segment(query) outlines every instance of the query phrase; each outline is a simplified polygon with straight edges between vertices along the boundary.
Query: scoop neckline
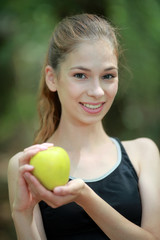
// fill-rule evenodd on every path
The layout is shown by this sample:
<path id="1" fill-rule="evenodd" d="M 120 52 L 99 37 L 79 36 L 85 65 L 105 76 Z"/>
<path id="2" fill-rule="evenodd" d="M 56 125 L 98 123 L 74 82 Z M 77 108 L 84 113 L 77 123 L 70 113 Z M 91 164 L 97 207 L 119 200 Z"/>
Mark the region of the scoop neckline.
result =
<path id="1" fill-rule="evenodd" d="M 110 175 L 111 173 L 115 171 L 120 164 L 122 159 L 122 154 L 119 142 L 115 139 L 114 138 L 110 138 L 115 145 L 117 150 L 117 161 L 113 167 L 108 171 L 104 174 L 99 177 L 91 179 L 79 178 L 81 179 L 85 182 L 96 182 L 102 180 L 106 177 Z M 77 179 L 76 177 L 69 176 L 69 179 L 72 180 Z"/>

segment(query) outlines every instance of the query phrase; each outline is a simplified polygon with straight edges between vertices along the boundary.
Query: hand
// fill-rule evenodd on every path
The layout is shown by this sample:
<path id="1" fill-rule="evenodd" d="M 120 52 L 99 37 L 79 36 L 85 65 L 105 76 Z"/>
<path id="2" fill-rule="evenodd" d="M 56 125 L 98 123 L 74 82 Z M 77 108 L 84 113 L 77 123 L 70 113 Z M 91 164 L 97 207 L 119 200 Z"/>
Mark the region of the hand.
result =
<path id="1" fill-rule="evenodd" d="M 30 159 L 37 153 L 40 151 L 45 150 L 49 147 L 52 146 L 53 146 L 53 144 L 45 143 L 44 144 L 34 145 L 30 147 L 25 149 L 19 159 L 19 166 L 18 175 L 14 198 L 13 206 L 14 210 L 18 211 L 33 210 L 34 207 L 39 200 L 39 199 L 34 197 L 31 192 L 29 187 L 24 177 L 25 173 L 30 172 L 32 171 L 34 167 L 30 165 L 29 164 Z"/>
<path id="2" fill-rule="evenodd" d="M 46 202 L 47 204 L 53 208 L 56 208 L 68 203 L 75 201 L 76 202 L 78 198 L 82 195 L 82 193 L 85 188 L 85 184 L 83 180 L 79 179 L 72 180 L 67 183 L 67 184 L 63 186 L 55 187 L 52 192 L 48 190 L 43 186 L 39 183 L 39 182 L 31 173 L 27 172 L 24 175 L 27 182 L 30 190 L 32 194 L 32 196 L 36 199 L 42 200 Z"/>

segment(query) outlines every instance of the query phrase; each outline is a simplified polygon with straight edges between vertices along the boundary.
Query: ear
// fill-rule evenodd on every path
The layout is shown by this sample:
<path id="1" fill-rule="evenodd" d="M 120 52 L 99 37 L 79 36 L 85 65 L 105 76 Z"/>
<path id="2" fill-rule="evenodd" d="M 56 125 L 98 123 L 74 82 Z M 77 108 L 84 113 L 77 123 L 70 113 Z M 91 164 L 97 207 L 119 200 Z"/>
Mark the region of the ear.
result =
<path id="1" fill-rule="evenodd" d="M 56 74 L 53 68 L 49 65 L 47 65 L 45 69 L 46 78 L 45 76 L 46 83 L 50 91 L 54 92 L 57 91 L 56 84 Z"/>

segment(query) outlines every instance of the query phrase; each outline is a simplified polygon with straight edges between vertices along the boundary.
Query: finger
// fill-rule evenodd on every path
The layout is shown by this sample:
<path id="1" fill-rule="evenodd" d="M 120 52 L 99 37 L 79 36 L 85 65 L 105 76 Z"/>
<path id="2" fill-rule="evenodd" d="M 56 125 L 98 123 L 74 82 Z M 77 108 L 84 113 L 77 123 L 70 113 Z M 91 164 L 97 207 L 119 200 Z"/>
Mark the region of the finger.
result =
<path id="1" fill-rule="evenodd" d="M 35 148 L 29 151 L 23 152 L 20 158 L 19 159 L 19 166 L 22 166 L 26 164 L 29 164 L 31 158 L 40 151 L 42 151 L 38 148 Z"/>
<path id="2" fill-rule="evenodd" d="M 31 190 L 31 191 L 34 195 L 35 196 L 40 199 L 42 200 L 46 200 L 50 201 L 53 198 L 52 193 L 52 192 L 48 190 L 39 182 L 37 178 L 32 175 L 31 173 L 27 172 L 25 172 L 24 175 L 24 177 Z"/>
<path id="3" fill-rule="evenodd" d="M 29 165 L 26 164 L 26 165 L 21 166 L 19 169 L 17 180 L 16 190 L 18 194 L 19 191 L 20 194 L 23 193 L 23 198 L 24 196 L 24 195 L 28 195 L 27 184 L 26 179 L 25 181 L 24 174 L 25 172 L 29 172 L 33 170 L 34 168 L 33 166 Z"/>
<path id="4" fill-rule="evenodd" d="M 31 158 L 32 157 L 40 151 L 46 150 L 50 147 L 54 145 L 51 143 L 43 143 L 45 144 L 36 145 L 30 146 L 32 147 L 27 148 L 24 150 L 22 155 L 19 160 L 19 166 L 21 166 L 25 164 L 28 164 Z"/>
<path id="5" fill-rule="evenodd" d="M 19 185 L 23 185 L 22 186 L 25 184 L 26 186 L 26 182 L 24 178 L 24 174 L 25 172 L 29 172 L 33 170 L 34 168 L 34 167 L 28 164 L 26 164 L 22 166 L 19 168 L 19 176 L 18 181 Z"/>
<path id="6" fill-rule="evenodd" d="M 69 195 L 73 195 L 78 194 L 78 193 L 84 186 L 84 181 L 81 179 L 74 179 L 76 180 L 69 181 L 66 185 L 62 186 L 55 187 L 53 192 L 54 192 L 55 195 L 63 196 L 71 194 Z"/>
<path id="7" fill-rule="evenodd" d="M 60 196 L 56 196 L 53 192 L 48 190 L 42 185 L 40 183 L 34 176 L 27 172 L 24 174 L 27 184 L 28 182 L 28 187 L 33 197 L 39 201 L 43 200 L 44 201 L 50 206 L 54 208 L 56 208 L 68 202 L 68 196 L 64 197 Z"/>
<path id="8" fill-rule="evenodd" d="M 25 172 L 24 175 L 25 180 L 28 186 L 29 191 L 34 199 L 37 199 L 39 201 L 41 200 L 38 192 L 36 187 L 35 187 L 33 183 L 33 178 L 34 180 L 34 181 L 38 182 L 38 181 L 31 173 L 27 172 Z"/>
<path id="9" fill-rule="evenodd" d="M 22 166 L 19 168 L 19 172 L 21 176 L 22 175 L 26 172 L 28 172 L 33 171 L 34 167 L 32 165 L 26 164 Z"/>
<path id="10" fill-rule="evenodd" d="M 41 144 L 36 144 L 31 146 L 24 149 L 24 152 L 30 150 L 34 149 L 35 148 L 44 148 L 42 147 L 47 148 L 53 146 L 53 143 L 43 143 Z"/>

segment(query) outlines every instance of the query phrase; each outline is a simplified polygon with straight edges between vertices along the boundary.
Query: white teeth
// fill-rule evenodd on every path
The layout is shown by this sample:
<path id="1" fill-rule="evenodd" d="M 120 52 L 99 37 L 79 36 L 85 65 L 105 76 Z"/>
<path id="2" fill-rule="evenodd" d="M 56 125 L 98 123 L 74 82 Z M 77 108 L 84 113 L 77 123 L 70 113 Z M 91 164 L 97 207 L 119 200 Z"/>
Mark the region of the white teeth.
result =
<path id="1" fill-rule="evenodd" d="M 102 104 L 95 105 L 87 104 L 82 104 L 86 107 L 92 109 L 96 109 L 100 107 L 101 107 Z"/>

